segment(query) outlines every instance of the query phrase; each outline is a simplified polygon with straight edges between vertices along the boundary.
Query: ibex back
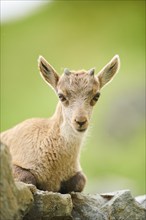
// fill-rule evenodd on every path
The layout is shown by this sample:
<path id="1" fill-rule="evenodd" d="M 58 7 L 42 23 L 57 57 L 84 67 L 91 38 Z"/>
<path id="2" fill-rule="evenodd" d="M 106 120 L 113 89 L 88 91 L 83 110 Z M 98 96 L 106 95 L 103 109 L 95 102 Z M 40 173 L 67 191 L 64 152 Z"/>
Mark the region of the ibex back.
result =
<path id="1" fill-rule="evenodd" d="M 52 66 L 41 56 L 39 57 L 38 64 L 41 75 L 46 82 L 52 87 L 59 98 L 59 102 L 53 116 L 48 119 L 42 119 L 36 118 L 27 120 L 8 130 L 2 133 L 1 134 L 1 142 L 5 144 L 9 147 L 12 157 L 13 169 L 13 173 L 16 180 L 34 184 L 39 189 L 57 192 L 66 193 L 73 191 L 81 192 L 84 188 L 86 182 L 86 178 L 82 171 L 79 160 L 80 158 L 80 150 L 83 139 L 87 131 L 93 107 L 96 103 L 100 95 L 100 91 L 113 77 L 119 69 L 119 58 L 117 54 L 97 75 L 93 74 L 96 70 L 92 69 L 88 71 L 83 70 L 79 71 L 71 71 L 65 68 L 63 75 L 59 76 Z"/>

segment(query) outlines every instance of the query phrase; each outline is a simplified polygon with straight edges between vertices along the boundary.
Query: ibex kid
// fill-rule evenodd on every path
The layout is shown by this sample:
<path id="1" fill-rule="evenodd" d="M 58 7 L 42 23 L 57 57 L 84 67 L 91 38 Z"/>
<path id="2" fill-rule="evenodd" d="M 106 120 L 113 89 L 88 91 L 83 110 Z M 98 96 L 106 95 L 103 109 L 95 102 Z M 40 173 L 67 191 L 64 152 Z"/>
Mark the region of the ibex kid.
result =
<path id="1" fill-rule="evenodd" d="M 80 150 L 82 142 L 88 127 L 93 107 L 99 99 L 100 91 L 106 84 L 110 82 L 113 77 L 119 69 L 119 57 L 117 54 L 96 76 L 94 73 L 94 69 L 87 71 L 83 70 L 79 71 L 72 71 L 65 69 L 64 74 L 60 77 L 53 67 L 41 56 L 39 57 L 38 64 L 41 75 L 46 82 L 52 87 L 59 98 L 59 102 L 53 116 L 48 119 L 35 118 L 27 120 L 6 131 L 1 134 L 1 142 L 5 144 L 9 147 L 12 157 L 13 169 L 13 173 L 16 180 L 34 184 L 38 189 L 57 192 L 66 193 L 73 191 L 81 192 L 84 188 L 86 182 L 86 178 L 82 171 L 79 160 L 80 158 Z"/>

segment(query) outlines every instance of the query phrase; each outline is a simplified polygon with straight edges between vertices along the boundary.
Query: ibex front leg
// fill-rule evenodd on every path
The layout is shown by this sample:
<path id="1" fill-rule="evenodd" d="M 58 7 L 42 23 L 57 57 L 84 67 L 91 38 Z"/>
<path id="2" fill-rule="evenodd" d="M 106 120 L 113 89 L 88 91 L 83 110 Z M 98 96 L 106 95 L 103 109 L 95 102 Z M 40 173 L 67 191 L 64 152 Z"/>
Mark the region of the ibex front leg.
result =
<path id="1" fill-rule="evenodd" d="M 75 192 L 79 192 L 83 191 L 86 181 L 86 179 L 85 175 L 81 172 L 77 172 L 75 175 L 68 180 L 67 181 L 63 181 L 61 184 L 61 187 L 59 192 L 64 194 L 67 193 L 74 191 Z"/>
<path id="2" fill-rule="evenodd" d="M 29 184 L 33 184 L 33 185 L 37 186 L 37 183 L 35 178 L 33 174 L 28 170 L 20 167 L 16 165 L 13 165 L 13 173 L 15 180 L 24 182 Z"/>

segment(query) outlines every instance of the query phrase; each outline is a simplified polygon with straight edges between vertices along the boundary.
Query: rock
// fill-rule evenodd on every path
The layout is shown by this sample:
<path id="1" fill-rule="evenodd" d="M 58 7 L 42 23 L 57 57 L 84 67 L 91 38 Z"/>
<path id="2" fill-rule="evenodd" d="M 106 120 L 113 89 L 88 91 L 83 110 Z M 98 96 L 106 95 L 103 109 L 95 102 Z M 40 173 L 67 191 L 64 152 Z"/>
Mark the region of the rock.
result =
<path id="1" fill-rule="evenodd" d="M 138 196 L 134 199 L 140 204 L 141 204 L 142 207 L 146 209 L 146 195 L 141 195 L 143 196 Z"/>
<path id="2" fill-rule="evenodd" d="M 12 219 L 20 219 L 19 212 L 19 208 L 17 200 L 17 189 L 14 183 L 13 176 L 12 178 L 11 163 L 11 158 L 8 149 L 4 145 L 0 145 L 0 158 L 1 166 L 0 185 L 1 189 L 0 200 L 1 206 L 0 213 L 1 219 L 9 220 Z"/>
<path id="3" fill-rule="evenodd" d="M 82 193 L 71 193 L 73 204 L 73 208 L 72 215 L 74 220 L 108 220 L 108 219 L 103 212 L 100 211 L 99 207 L 103 205 L 105 203 L 106 199 L 103 198 L 99 195 L 94 196 L 90 195 L 85 195 Z"/>
<path id="4" fill-rule="evenodd" d="M 122 190 L 120 191 L 111 193 L 92 195 L 85 195 L 81 193 L 72 193 L 73 209 L 72 214 L 74 219 L 77 220 L 81 219 L 96 220 L 96 219 L 100 220 L 104 220 L 108 219 L 113 220 L 119 219 L 117 220 L 144 220 L 146 217 L 146 209 L 144 209 L 143 205 L 145 200 L 141 196 L 141 201 L 142 205 L 139 204 L 132 196 L 129 190 Z"/>
<path id="5" fill-rule="evenodd" d="M 45 191 L 37 190 L 34 194 L 34 202 L 33 206 L 29 212 L 24 218 L 24 220 L 41 220 L 60 219 L 67 220 L 72 219 L 71 215 L 72 207 L 73 209 L 72 205 L 71 196 L 68 194 L 64 194 L 56 193 Z"/>
<path id="6" fill-rule="evenodd" d="M 100 210 L 104 213 L 105 213 L 108 218 L 108 219 L 113 220 L 119 219 L 120 220 L 145 220 L 146 214 L 146 210 L 138 203 L 136 201 L 132 196 L 129 190 L 120 190 L 122 191 L 114 192 L 115 193 L 102 194 L 101 196 L 105 198 L 111 196 L 111 199 L 102 206 Z"/>
<path id="7" fill-rule="evenodd" d="M 30 190 L 25 183 L 21 182 L 16 182 L 16 186 L 18 190 L 17 195 L 17 201 L 19 205 L 19 210 L 20 216 L 22 216 L 23 217 L 27 212 L 28 214 L 28 212 L 32 206 L 34 201 L 33 195 Z"/>
<path id="8" fill-rule="evenodd" d="M 1 186 L 0 202 L 1 206 L 0 211 L 0 216 L 2 220 L 21 220 L 25 214 L 29 211 L 33 202 L 33 196 L 31 192 L 27 186 L 23 183 L 19 183 L 15 184 L 12 174 L 11 159 L 11 157 L 9 151 L 7 147 L 1 144 L 0 147 L 0 159 L 1 163 L 0 188 Z"/>

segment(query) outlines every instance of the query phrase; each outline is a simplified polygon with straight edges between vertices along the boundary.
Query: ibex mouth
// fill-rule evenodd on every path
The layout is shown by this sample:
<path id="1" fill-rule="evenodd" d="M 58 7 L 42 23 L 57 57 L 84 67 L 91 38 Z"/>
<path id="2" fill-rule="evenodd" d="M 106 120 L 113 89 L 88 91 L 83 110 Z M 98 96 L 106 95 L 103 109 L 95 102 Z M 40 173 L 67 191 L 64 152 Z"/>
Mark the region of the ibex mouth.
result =
<path id="1" fill-rule="evenodd" d="M 86 128 L 84 129 L 77 129 L 78 132 L 84 132 L 88 129 Z"/>

